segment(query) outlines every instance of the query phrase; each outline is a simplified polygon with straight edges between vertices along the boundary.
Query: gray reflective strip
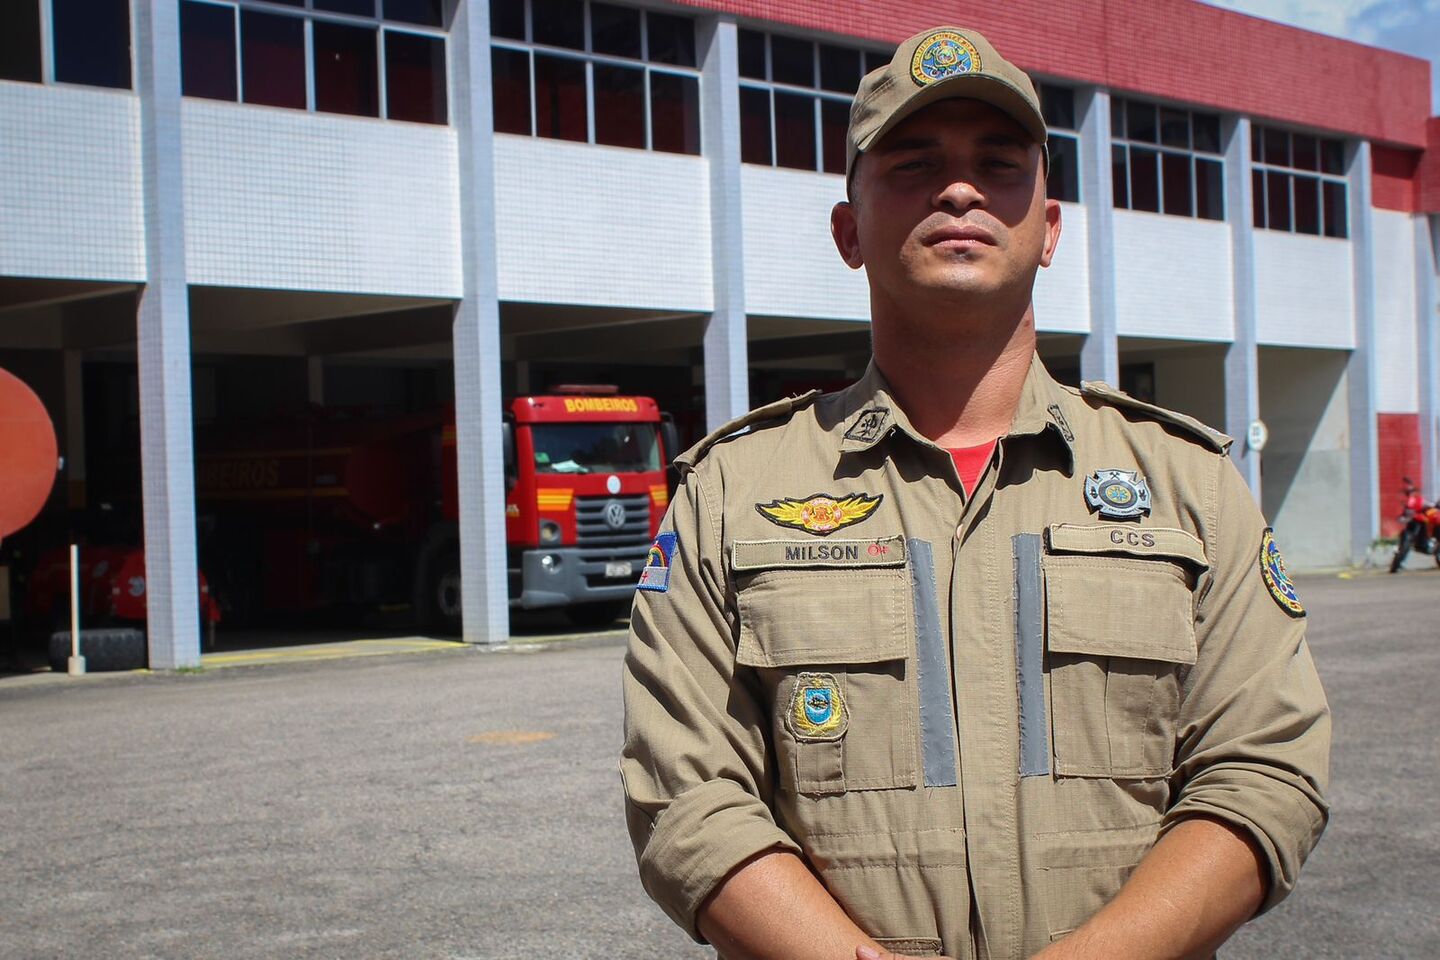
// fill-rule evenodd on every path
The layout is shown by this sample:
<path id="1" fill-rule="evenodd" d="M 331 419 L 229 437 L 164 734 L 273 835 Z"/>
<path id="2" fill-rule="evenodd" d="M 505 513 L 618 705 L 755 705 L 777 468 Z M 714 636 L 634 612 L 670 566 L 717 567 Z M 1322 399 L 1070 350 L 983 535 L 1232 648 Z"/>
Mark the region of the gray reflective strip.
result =
<path id="1" fill-rule="evenodd" d="M 1044 687 L 1044 650 L 1041 584 L 1041 558 L 1042 540 L 1040 534 L 1021 534 L 1012 537 L 1015 572 L 1016 648 L 1017 685 L 1019 708 L 1019 772 L 1022 777 L 1050 775 L 1050 761 Z"/>
<path id="2" fill-rule="evenodd" d="M 906 542 L 908 554 L 917 637 L 917 657 L 924 780 L 927 787 L 955 786 L 958 782 L 954 742 L 956 731 L 950 691 L 951 686 L 944 638 L 939 617 L 932 547 L 929 541 L 909 538 Z"/>

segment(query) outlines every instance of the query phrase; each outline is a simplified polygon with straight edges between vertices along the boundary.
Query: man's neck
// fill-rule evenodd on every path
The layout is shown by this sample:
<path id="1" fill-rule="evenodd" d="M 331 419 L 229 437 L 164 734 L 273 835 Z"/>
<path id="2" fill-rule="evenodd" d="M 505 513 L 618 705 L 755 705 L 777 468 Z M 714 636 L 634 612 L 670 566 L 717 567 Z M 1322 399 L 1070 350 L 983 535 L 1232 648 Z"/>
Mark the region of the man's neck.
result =
<path id="1" fill-rule="evenodd" d="M 873 344 L 875 363 L 888 381 L 890 390 L 916 430 L 942 447 L 955 449 L 986 444 L 1007 432 L 1013 420 L 1036 347 L 1032 308 L 1028 306 L 1017 322 L 982 326 L 993 334 L 977 336 L 974 331 L 981 324 L 970 324 L 940 337 L 924 335 L 934 324 L 920 328 L 900 322 L 882 322 L 874 325 Z"/>

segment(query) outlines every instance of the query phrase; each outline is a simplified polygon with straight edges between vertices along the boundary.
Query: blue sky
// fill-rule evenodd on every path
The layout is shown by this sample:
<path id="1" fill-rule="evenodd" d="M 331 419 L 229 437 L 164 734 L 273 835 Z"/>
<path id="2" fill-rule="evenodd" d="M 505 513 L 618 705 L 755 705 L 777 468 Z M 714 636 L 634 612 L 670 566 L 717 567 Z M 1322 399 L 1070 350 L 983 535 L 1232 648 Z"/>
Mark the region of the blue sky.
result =
<path id="1" fill-rule="evenodd" d="M 1316 31 L 1402 52 L 1431 61 L 1432 114 L 1440 114 L 1440 0 L 1205 0 L 1215 5 Z"/>

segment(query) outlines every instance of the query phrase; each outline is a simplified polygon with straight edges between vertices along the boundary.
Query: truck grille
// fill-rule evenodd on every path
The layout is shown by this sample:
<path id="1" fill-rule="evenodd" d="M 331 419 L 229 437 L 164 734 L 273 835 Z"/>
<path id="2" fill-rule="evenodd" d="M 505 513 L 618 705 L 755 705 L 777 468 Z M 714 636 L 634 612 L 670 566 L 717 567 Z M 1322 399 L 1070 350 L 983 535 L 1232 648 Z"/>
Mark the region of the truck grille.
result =
<path id="1" fill-rule="evenodd" d="M 584 548 L 597 548 L 592 555 L 598 559 L 607 553 L 613 553 L 618 557 L 633 556 L 637 550 L 643 556 L 651 543 L 650 522 L 650 496 L 643 494 L 608 497 L 577 497 L 576 511 L 577 525 L 577 546 Z M 610 526 L 607 516 L 612 504 L 618 504 L 624 509 L 624 521 L 618 528 Z M 583 555 L 592 556 L 591 551 L 586 549 Z"/>

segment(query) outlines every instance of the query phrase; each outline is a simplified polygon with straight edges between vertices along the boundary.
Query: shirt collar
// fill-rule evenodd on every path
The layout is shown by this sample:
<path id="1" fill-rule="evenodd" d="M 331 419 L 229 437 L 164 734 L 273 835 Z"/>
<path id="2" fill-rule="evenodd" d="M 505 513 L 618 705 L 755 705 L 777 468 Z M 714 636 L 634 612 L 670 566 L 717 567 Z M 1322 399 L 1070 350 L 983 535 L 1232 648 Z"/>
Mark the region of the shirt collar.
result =
<path id="1" fill-rule="evenodd" d="M 863 377 L 842 393 L 843 431 L 840 446 L 841 453 L 853 453 L 868 450 L 897 430 L 923 445 L 935 445 L 916 431 L 891 393 L 887 382 L 872 358 Z M 1075 436 L 1065 413 L 1072 397 L 1049 374 L 1037 354 L 1032 357 L 1015 415 L 1006 437 L 1053 434 L 1066 451 L 1067 473 L 1073 473 Z"/>

